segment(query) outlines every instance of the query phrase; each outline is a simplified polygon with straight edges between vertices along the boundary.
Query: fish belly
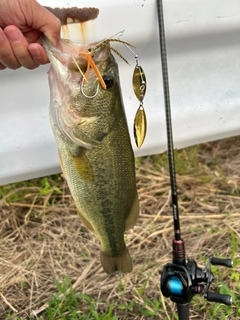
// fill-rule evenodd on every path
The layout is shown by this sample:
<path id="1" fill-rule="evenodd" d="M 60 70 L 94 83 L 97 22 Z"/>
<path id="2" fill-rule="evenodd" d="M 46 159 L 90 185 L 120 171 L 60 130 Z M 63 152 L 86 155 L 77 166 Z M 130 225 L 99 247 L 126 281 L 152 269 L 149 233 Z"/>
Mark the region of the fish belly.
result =
<path id="1" fill-rule="evenodd" d="M 134 226 L 138 217 L 139 209 L 137 192 L 136 188 L 134 156 L 128 134 L 128 132 L 122 133 L 117 130 L 113 130 L 99 144 L 91 149 L 80 148 L 74 155 L 70 150 L 64 140 L 58 141 L 59 151 L 64 173 L 81 219 L 83 223 L 86 227 L 97 235 L 101 243 L 101 262 L 105 271 L 110 274 L 117 271 L 124 272 L 130 272 L 132 269 L 132 263 L 126 246 L 124 240 L 124 231 Z"/>

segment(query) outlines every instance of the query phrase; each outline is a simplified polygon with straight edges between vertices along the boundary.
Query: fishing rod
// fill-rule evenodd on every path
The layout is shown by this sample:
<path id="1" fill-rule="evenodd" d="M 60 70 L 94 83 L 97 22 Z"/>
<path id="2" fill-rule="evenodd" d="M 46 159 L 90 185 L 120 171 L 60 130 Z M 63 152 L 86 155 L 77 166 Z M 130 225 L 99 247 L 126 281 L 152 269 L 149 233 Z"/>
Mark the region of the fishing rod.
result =
<path id="1" fill-rule="evenodd" d="M 179 320 L 189 320 L 189 304 L 196 293 L 197 294 L 202 294 L 207 301 L 222 303 L 229 306 L 232 304 L 232 299 L 230 295 L 226 294 L 220 294 L 209 291 L 209 288 L 214 279 L 213 273 L 211 271 L 209 264 L 223 266 L 229 268 L 233 266 L 233 261 L 229 259 L 210 258 L 204 269 L 199 268 L 195 260 L 189 258 L 186 261 L 186 256 L 183 237 L 181 237 L 180 226 L 180 220 L 178 206 L 177 186 L 176 179 L 174 155 L 174 148 L 172 130 L 171 111 L 167 60 L 167 55 L 165 37 L 163 7 L 162 0 L 157 0 L 157 9 L 159 29 L 160 47 L 162 71 L 163 86 L 165 105 L 166 124 L 167 134 L 167 142 L 169 169 L 173 216 L 174 233 L 174 237 L 172 241 L 173 257 L 172 263 L 166 264 L 161 271 L 160 287 L 163 295 L 176 303 Z"/>

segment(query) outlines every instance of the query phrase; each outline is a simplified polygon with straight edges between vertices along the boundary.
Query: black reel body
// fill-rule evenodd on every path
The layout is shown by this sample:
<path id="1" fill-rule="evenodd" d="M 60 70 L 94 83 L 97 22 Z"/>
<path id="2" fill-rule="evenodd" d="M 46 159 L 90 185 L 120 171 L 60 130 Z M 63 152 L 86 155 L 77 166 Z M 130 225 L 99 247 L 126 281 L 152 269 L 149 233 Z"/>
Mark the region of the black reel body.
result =
<path id="1" fill-rule="evenodd" d="M 190 302 L 195 294 L 199 294 L 204 296 L 208 301 L 222 303 L 228 306 L 232 304 L 232 300 L 231 295 L 214 293 L 209 291 L 210 285 L 214 279 L 214 277 L 208 265 L 207 264 L 204 270 L 198 267 L 196 262 L 192 259 L 188 259 L 186 265 L 180 265 L 173 263 L 169 263 L 165 265 L 161 272 L 161 279 L 160 284 L 162 293 L 165 297 L 169 297 L 172 301 L 178 304 L 186 304 Z M 213 261 L 217 260 L 217 265 L 232 267 L 232 261 L 229 259 L 221 259 L 213 258 L 209 260 Z"/>

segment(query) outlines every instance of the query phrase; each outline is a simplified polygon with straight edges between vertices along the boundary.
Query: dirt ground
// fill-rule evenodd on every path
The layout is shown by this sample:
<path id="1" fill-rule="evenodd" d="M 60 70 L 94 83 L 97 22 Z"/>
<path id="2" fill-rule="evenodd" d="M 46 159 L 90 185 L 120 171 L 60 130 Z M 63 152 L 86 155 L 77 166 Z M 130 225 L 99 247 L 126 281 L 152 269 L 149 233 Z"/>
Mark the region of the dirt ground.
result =
<path id="1" fill-rule="evenodd" d="M 165 264 L 172 261 L 171 244 L 173 234 L 171 202 L 168 171 L 166 163 L 166 154 L 136 159 L 137 184 L 141 208 L 140 217 L 134 229 L 126 233 L 126 240 L 134 265 L 133 272 L 126 275 L 106 275 L 101 267 L 99 255 L 99 244 L 97 238 L 82 225 L 78 217 L 66 183 L 61 175 L 54 176 L 9 186 L 1 187 L 3 196 L 0 202 L 1 217 L 0 224 L 0 319 L 29 319 L 30 315 L 39 320 L 50 300 L 57 291 L 55 281 L 62 282 L 67 275 L 76 292 L 81 292 L 99 300 L 98 310 L 108 310 L 111 301 L 114 301 L 113 315 L 118 315 L 120 319 L 174 319 L 175 305 L 168 299 L 162 297 L 159 287 L 159 272 Z M 196 260 L 202 268 L 209 257 L 215 256 L 240 258 L 239 242 L 240 228 L 240 138 L 236 137 L 181 150 L 176 153 L 177 179 L 182 235 L 185 241 L 187 256 Z M 233 271 L 225 268 L 214 268 L 217 274 L 211 290 L 217 292 L 222 281 L 235 294 L 238 301 L 240 300 L 239 285 L 231 279 Z M 133 301 L 139 306 L 146 305 L 146 301 L 159 301 L 159 309 L 153 317 L 145 316 L 133 308 L 123 316 L 117 306 L 127 304 Z M 212 304 L 197 296 L 191 305 L 191 319 L 210 319 Z M 233 305 L 231 314 L 224 319 L 236 319 L 237 306 Z M 240 273 L 240 264 L 234 267 L 235 273 Z M 88 306 L 82 305 L 80 312 L 84 313 Z M 147 308 L 152 309 L 150 303 Z"/>

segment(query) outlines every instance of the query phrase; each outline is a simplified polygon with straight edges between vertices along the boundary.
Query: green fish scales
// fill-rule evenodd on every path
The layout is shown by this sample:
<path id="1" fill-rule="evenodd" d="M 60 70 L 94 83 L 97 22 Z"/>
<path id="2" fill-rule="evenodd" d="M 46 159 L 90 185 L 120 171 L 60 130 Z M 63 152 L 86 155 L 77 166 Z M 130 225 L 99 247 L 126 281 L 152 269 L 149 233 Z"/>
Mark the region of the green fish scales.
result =
<path id="1" fill-rule="evenodd" d="M 134 226 L 138 217 L 139 211 L 138 197 L 136 188 L 134 156 L 130 140 L 122 99 L 117 64 L 108 46 L 99 47 L 94 54 L 93 59 L 107 86 L 106 90 L 99 84 L 99 80 L 94 70 L 90 68 L 89 74 L 86 84 L 79 69 L 86 72 L 88 62 L 84 55 L 78 55 L 95 45 L 78 45 L 66 40 L 61 40 L 62 50 L 55 49 L 46 38 L 41 38 L 51 64 L 49 75 L 49 82 L 51 95 L 50 102 L 50 120 L 58 148 L 61 165 L 81 220 L 85 226 L 96 234 L 101 243 L 101 262 L 104 269 L 107 273 L 120 272 L 131 272 L 132 264 L 124 239 L 124 232 Z M 73 61 L 77 62 L 78 68 Z"/>

